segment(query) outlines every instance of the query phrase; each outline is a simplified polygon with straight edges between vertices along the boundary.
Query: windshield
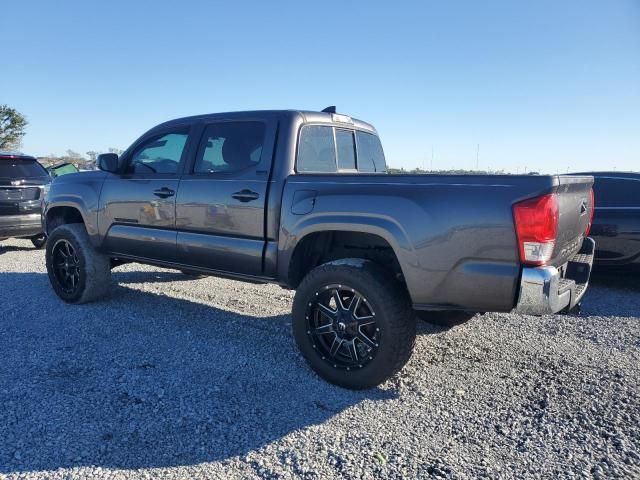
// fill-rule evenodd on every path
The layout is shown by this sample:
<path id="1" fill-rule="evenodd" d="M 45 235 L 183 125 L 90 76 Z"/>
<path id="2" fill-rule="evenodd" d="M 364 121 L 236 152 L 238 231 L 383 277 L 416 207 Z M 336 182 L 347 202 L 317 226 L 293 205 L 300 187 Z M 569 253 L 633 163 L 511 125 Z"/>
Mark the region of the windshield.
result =
<path id="1" fill-rule="evenodd" d="M 51 176 L 56 177 L 67 174 L 76 173 L 78 172 L 78 169 L 72 164 L 65 164 L 50 168 L 50 170 Z"/>
<path id="2" fill-rule="evenodd" d="M 27 178 L 48 176 L 47 172 L 36 160 L 28 159 L 0 158 L 0 177 L 13 178 Z"/>

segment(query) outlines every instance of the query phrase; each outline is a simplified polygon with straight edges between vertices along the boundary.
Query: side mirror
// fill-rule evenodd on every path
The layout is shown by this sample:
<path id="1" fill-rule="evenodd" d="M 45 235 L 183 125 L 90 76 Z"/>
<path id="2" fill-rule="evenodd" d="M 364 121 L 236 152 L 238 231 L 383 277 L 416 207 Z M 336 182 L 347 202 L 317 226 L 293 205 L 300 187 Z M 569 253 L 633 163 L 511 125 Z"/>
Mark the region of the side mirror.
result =
<path id="1" fill-rule="evenodd" d="M 97 165 L 100 170 L 112 173 L 116 173 L 118 170 L 118 155 L 114 153 L 106 153 L 98 155 L 97 160 Z"/>

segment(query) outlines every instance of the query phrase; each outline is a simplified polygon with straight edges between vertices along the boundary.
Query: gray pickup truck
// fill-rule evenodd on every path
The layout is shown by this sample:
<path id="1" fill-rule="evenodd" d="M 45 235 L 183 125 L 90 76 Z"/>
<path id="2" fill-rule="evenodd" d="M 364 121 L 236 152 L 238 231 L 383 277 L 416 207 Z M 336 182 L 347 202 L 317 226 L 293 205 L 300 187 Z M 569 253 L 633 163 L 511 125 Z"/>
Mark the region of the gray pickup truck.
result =
<path id="1" fill-rule="evenodd" d="M 42 219 L 47 236 L 46 265 L 53 290 L 67 303 L 83 303 L 102 297 L 109 290 L 111 268 L 126 262 L 153 264 L 193 274 L 222 276 L 252 282 L 273 282 L 296 291 L 293 307 L 293 334 L 304 357 L 321 378 L 342 386 L 356 389 L 374 387 L 400 370 L 410 357 L 416 336 L 415 318 L 443 312 L 520 312 L 539 316 L 570 309 L 578 304 L 588 285 L 595 243 L 588 237 L 593 204 L 591 176 L 479 176 L 393 175 L 386 173 L 384 152 L 374 127 L 328 108 L 324 111 L 262 111 L 211 114 L 168 121 L 148 131 L 120 156 L 105 154 L 98 158 L 100 171 L 65 175 L 54 180 L 47 197 Z"/>

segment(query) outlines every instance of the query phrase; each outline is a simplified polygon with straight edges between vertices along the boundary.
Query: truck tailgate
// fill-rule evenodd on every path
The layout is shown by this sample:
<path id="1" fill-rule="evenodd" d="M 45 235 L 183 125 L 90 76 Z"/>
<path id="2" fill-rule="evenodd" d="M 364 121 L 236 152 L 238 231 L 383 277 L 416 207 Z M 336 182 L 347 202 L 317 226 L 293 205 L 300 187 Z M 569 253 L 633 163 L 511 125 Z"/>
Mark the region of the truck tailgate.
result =
<path id="1" fill-rule="evenodd" d="M 556 191 L 558 198 L 559 211 L 558 228 L 558 234 L 552 258 L 550 264 L 556 266 L 560 266 L 564 264 L 575 254 L 580 250 L 584 236 L 590 221 L 594 206 L 591 191 L 594 180 L 591 176 L 562 176 L 557 177 L 559 182 Z"/>

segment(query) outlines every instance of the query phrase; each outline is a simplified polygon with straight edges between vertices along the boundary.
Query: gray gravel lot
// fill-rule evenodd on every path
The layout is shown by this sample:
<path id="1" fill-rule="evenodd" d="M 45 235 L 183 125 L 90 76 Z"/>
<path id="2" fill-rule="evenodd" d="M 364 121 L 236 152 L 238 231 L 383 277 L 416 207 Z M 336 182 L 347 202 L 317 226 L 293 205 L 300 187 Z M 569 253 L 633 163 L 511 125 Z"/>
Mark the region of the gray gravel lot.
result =
<path id="1" fill-rule="evenodd" d="M 551 477 L 640 478 L 640 276 L 632 287 L 615 277 L 600 279 L 590 289 L 581 316 L 528 317 L 510 314 L 488 314 L 447 330 L 420 321 L 415 354 L 401 376 L 372 391 L 354 392 L 331 386 L 313 375 L 297 352 L 290 332 L 291 293 L 272 285 L 260 286 L 213 278 L 190 280 L 177 272 L 133 264 L 114 269 L 112 295 L 104 301 L 82 306 L 66 306 L 51 292 L 44 268 L 44 252 L 33 250 L 28 241 L 8 240 L 0 245 L 0 478 L 426 478 L 530 478 Z"/>

